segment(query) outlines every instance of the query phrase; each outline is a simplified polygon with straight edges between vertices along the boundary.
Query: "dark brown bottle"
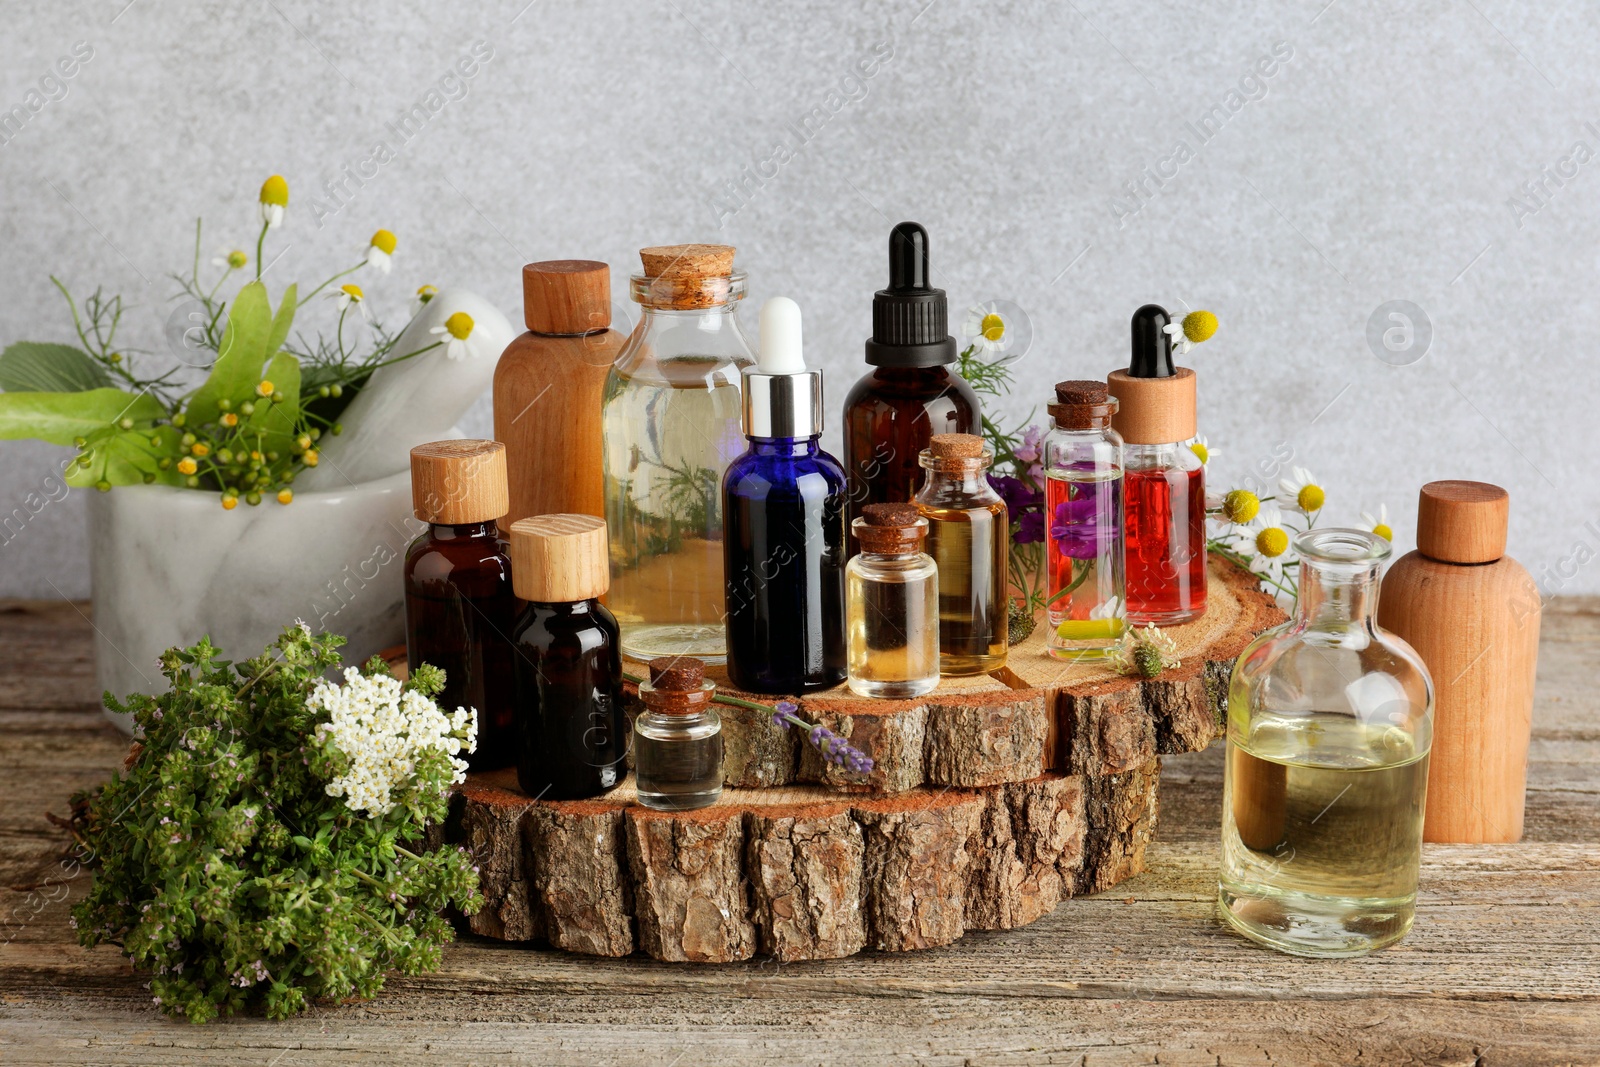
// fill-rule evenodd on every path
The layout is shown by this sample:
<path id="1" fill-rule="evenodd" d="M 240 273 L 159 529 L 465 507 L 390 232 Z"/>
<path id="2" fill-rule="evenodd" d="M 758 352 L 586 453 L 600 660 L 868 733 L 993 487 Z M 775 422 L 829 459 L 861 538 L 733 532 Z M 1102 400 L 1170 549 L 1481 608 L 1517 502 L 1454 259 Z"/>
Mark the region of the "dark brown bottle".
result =
<path id="1" fill-rule="evenodd" d="M 428 663 L 445 671 L 445 689 L 434 699 L 443 708 L 474 707 L 478 714 L 477 748 L 467 759 L 474 772 L 509 766 L 514 760 L 511 633 L 519 605 L 511 581 L 511 564 L 496 521 L 508 509 L 504 447 L 496 441 L 454 440 L 421 445 L 411 450 L 413 507 L 416 517 L 431 524 L 407 549 L 404 572 L 408 664 Z"/>
<path id="2" fill-rule="evenodd" d="M 513 640 L 519 787 L 533 798 L 578 800 L 600 795 L 619 785 L 626 773 L 628 726 L 623 707 L 620 632 L 615 616 L 598 601 L 610 584 L 605 521 L 590 515 L 562 514 L 523 518 L 511 526 L 511 550 L 517 595 L 527 602 L 516 623 Z"/>
<path id="3" fill-rule="evenodd" d="M 973 389 L 949 366 L 958 358 L 956 342 L 948 333 L 948 310 L 945 292 L 929 284 L 928 234 L 920 224 L 904 221 L 893 228 L 889 241 L 890 287 L 875 294 L 873 302 L 873 336 L 866 344 L 866 362 L 874 368 L 853 386 L 846 398 L 843 421 L 844 462 L 849 480 L 847 530 L 868 503 L 909 503 L 923 479 L 918 457 L 935 433 L 980 433 L 981 405 Z M 852 532 L 849 552 L 858 550 Z"/>

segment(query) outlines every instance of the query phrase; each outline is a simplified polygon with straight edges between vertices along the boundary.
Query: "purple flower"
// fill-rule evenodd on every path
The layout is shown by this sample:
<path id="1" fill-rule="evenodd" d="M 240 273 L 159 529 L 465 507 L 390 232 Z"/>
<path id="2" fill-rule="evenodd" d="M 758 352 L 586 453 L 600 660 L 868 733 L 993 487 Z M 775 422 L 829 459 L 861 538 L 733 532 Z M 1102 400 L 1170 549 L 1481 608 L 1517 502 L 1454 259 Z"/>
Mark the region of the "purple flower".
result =
<path id="1" fill-rule="evenodd" d="M 1116 518 L 1111 515 L 1103 515 L 1097 490 L 1093 483 L 1084 482 L 1075 484 L 1073 498 L 1058 504 L 1055 508 L 1050 533 L 1060 552 L 1073 559 L 1093 559 L 1116 537 Z"/>
<path id="2" fill-rule="evenodd" d="M 1013 450 L 1013 456 L 1022 463 L 1030 466 L 1039 462 L 1041 455 L 1041 445 L 1044 434 L 1044 428 L 1030 425 L 1024 432 L 1021 446 Z"/>
<path id="3" fill-rule="evenodd" d="M 786 729 L 792 726 L 804 731 L 808 740 L 818 751 L 825 761 L 844 767 L 855 773 L 864 774 L 869 773 L 875 765 L 874 760 L 822 725 L 810 723 L 798 717 L 798 705 L 790 701 L 779 701 L 775 706 L 771 719 L 775 726 Z"/>
<path id="4" fill-rule="evenodd" d="M 1011 522 L 1015 524 L 1013 539 L 1016 544 L 1036 543 L 1044 540 L 1043 504 L 1045 495 L 1040 491 L 1032 488 L 1024 480 L 1008 475 L 990 475 L 988 479 L 991 486 L 1006 504 Z"/>

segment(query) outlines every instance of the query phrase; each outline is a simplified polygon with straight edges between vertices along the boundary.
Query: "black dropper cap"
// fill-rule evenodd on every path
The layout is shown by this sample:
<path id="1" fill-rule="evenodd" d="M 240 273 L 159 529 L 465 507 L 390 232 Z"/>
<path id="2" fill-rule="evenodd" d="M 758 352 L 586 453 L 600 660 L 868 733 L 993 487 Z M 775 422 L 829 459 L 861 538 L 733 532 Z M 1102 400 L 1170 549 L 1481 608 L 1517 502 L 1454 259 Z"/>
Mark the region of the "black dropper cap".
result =
<path id="1" fill-rule="evenodd" d="M 927 231 L 919 224 L 907 221 L 894 226 L 889 241 L 890 287 L 876 292 L 873 299 L 873 337 L 866 342 L 866 363 L 888 367 L 931 367 L 955 362 L 958 352 L 955 339 L 949 335 L 946 292 L 929 284 L 929 249 Z"/>
<path id="2" fill-rule="evenodd" d="M 1127 374 L 1135 378 L 1163 378 L 1175 376 L 1177 370 L 1172 353 L 1173 337 L 1164 330 L 1172 321 L 1168 312 L 1158 304 L 1147 304 L 1136 310 L 1131 321 L 1131 356 Z"/>

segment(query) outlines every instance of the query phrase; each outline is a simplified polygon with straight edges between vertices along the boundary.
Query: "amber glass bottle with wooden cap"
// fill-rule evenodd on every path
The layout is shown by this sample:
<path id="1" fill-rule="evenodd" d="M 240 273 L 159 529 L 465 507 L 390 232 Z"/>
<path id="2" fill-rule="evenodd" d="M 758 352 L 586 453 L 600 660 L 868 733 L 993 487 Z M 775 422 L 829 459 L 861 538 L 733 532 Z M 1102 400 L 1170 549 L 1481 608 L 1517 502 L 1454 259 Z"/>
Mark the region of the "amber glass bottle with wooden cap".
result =
<path id="1" fill-rule="evenodd" d="M 986 479 L 994 455 L 980 436 L 969 434 L 935 434 L 918 458 L 927 476 L 913 503 L 928 522 L 927 553 L 934 560 L 938 573 L 940 674 L 947 677 L 990 673 L 1005 664 L 1009 643 L 1008 592 L 1010 530 L 1007 506 Z"/>
<path id="2" fill-rule="evenodd" d="M 506 525 L 531 515 L 565 513 L 604 515 L 600 409 L 607 375 L 626 337 L 611 327 L 610 269 L 605 263 L 583 260 L 555 260 L 529 264 L 523 267 L 524 313 L 528 332 L 513 340 L 500 357 L 493 380 L 494 435 L 506 445 L 510 502 Z"/>
<path id="3" fill-rule="evenodd" d="M 626 774 L 628 728 L 623 708 L 620 643 L 617 621 L 599 600 L 610 585 L 605 522 L 589 515 L 558 514 L 524 518 L 511 526 L 511 555 L 517 596 L 526 601 L 513 632 L 517 769 L 520 788 L 530 796 L 552 799 L 579 799 L 601 795 L 618 785 Z"/>
<path id="4" fill-rule="evenodd" d="M 478 710 L 477 750 L 467 758 L 473 770 L 491 770 L 513 763 L 511 633 L 517 610 L 510 561 L 496 521 L 507 512 L 506 455 L 502 443 L 482 440 L 452 440 L 420 445 L 411 450 L 413 513 L 430 527 L 410 544 L 405 558 L 404 577 L 408 663 L 428 663 L 445 671 L 445 688 L 435 699 L 443 708 L 469 707 Z"/>
<path id="5" fill-rule="evenodd" d="M 1420 493 L 1416 550 L 1399 559 L 1384 576 L 1379 611 L 1380 624 L 1409 641 L 1426 663 L 1436 685 L 1436 717 L 1424 828 L 1425 841 L 1458 843 L 1515 842 L 1522 837 L 1526 778 L 1541 612 L 1540 594 L 1530 574 L 1506 553 L 1509 494 L 1497 486 L 1472 481 L 1438 481 L 1424 486 Z"/>

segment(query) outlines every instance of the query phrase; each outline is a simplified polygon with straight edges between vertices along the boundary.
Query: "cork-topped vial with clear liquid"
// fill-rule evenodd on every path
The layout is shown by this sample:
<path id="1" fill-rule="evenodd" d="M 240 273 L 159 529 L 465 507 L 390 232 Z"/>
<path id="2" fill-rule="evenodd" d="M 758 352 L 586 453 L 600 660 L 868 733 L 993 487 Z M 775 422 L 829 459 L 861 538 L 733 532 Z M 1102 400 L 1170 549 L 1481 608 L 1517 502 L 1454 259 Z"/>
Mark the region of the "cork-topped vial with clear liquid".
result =
<path id="1" fill-rule="evenodd" d="M 979 436 L 968 434 L 936 434 L 918 459 L 927 476 L 913 503 L 928 522 L 927 551 L 938 568 L 940 672 L 947 677 L 985 674 L 1005 665 L 1008 649 L 1008 601 L 1010 526 L 1007 506 L 986 478 L 994 455 Z"/>
<path id="2" fill-rule="evenodd" d="M 912 504 L 868 504 L 851 526 L 861 550 L 846 565 L 847 684 L 856 695 L 878 698 L 911 698 L 931 692 L 939 683 L 940 671 L 938 571 L 933 560 L 921 550 L 929 524 Z"/>
<path id="3" fill-rule="evenodd" d="M 733 247 L 683 245 L 643 249 L 644 273 L 632 277 L 632 296 L 642 307 L 642 317 L 620 353 L 606 381 L 602 411 L 605 517 L 610 534 L 612 581 L 607 603 L 621 624 L 623 653 L 638 660 L 682 654 L 716 664 L 726 660 L 723 522 L 720 496 L 725 469 L 746 447 L 742 426 L 741 370 L 754 363 L 754 353 L 735 312 L 745 293 L 745 274 L 733 270 Z"/>
<path id="4" fill-rule="evenodd" d="M 704 679 L 704 663 L 692 657 L 662 657 L 649 661 L 649 680 L 640 684 L 639 695 L 646 708 L 634 720 L 635 785 L 640 805 L 662 811 L 694 810 L 715 803 L 722 793 L 724 749 L 720 718 L 712 703 L 716 685 Z"/>

